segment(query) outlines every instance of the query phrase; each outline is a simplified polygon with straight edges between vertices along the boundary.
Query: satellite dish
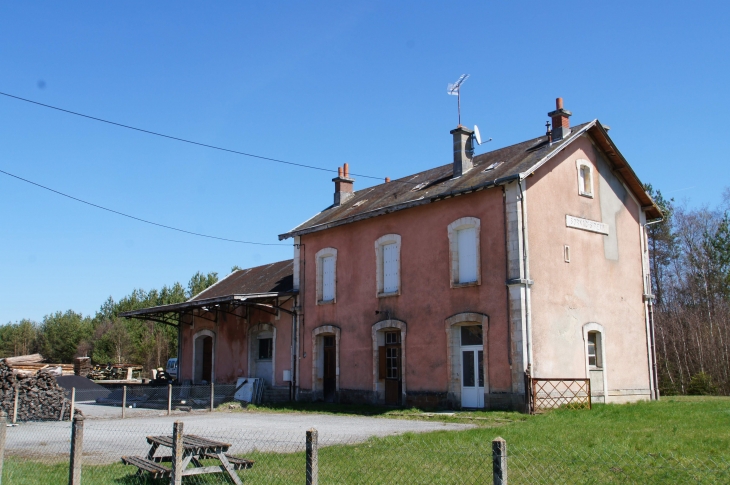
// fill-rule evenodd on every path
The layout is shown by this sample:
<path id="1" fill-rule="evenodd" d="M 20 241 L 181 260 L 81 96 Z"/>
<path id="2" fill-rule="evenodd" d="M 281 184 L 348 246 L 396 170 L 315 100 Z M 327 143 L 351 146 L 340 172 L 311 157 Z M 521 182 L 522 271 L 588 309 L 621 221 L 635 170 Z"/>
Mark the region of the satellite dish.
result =
<path id="1" fill-rule="evenodd" d="M 481 136 L 477 125 L 475 125 L 474 128 L 474 134 L 477 144 L 480 145 L 482 144 Z"/>

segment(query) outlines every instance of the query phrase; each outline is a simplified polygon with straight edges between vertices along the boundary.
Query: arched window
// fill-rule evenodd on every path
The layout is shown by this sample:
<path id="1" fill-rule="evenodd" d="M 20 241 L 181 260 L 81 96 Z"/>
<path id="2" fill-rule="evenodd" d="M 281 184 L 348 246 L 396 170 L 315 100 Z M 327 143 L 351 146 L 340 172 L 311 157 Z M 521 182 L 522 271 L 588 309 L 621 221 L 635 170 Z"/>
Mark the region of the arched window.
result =
<path id="1" fill-rule="evenodd" d="M 477 285 L 481 283 L 480 259 L 480 219 L 472 217 L 463 217 L 451 223 L 447 228 L 450 248 L 451 282 L 451 288 Z"/>

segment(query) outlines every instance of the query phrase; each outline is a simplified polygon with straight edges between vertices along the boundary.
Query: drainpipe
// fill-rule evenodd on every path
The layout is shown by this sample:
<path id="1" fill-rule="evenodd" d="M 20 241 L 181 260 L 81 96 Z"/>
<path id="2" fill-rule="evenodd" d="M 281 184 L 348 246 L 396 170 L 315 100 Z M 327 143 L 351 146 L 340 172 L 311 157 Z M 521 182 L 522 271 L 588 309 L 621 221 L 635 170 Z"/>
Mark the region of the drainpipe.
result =
<path id="1" fill-rule="evenodd" d="M 652 392 L 657 401 L 660 397 L 658 383 L 658 369 L 656 356 L 654 316 L 654 311 L 653 298 L 648 300 L 648 325 L 650 344 L 650 353 L 649 357 L 650 363 L 650 368 L 653 378 L 653 387 Z M 647 232 L 646 227 L 664 221 L 664 217 L 644 224 L 644 233 L 642 239 L 647 242 L 647 255 L 649 253 Z M 647 276 L 651 275 L 651 269 L 648 260 L 647 265 L 648 269 Z M 651 284 L 651 277 L 649 277 L 649 289 L 647 290 L 652 291 Z"/>
<path id="2" fill-rule="evenodd" d="M 527 212 L 524 191 L 521 183 L 525 180 L 521 178 L 517 181 L 520 192 L 521 200 L 522 222 L 521 228 L 523 243 L 523 259 L 525 287 L 525 302 L 526 324 L 526 335 L 525 335 L 527 347 L 527 367 L 525 370 L 530 370 L 530 375 L 533 375 L 534 370 L 532 368 L 533 360 L 532 356 L 531 319 L 530 277 L 529 266 L 529 251 L 526 226 L 527 222 Z M 529 392 L 526 388 L 525 393 Z"/>

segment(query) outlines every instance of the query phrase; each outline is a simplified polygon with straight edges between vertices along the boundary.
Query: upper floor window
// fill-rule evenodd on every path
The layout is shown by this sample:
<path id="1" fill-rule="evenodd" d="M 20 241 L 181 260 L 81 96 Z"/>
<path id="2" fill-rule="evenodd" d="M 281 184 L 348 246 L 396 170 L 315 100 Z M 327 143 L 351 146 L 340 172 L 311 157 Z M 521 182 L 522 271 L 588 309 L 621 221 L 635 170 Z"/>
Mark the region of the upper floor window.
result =
<path id="1" fill-rule="evenodd" d="M 480 220 L 473 217 L 465 217 L 452 222 L 448 227 L 448 233 L 451 261 L 451 287 L 468 286 L 480 284 Z"/>
<path id="2" fill-rule="evenodd" d="M 336 272 L 337 250 L 334 248 L 324 248 L 316 253 L 317 275 L 316 295 L 318 304 L 334 303 L 336 299 Z"/>
<path id="3" fill-rule="evenodd" d="M 578 175 L 579 195 L 593 198 L 593 167 L 588 161 L 579 159 L 577 162 Z"/>
<path id="4" fill-rule="evenodd" d="M 400 235 L 394 234 L 387 234 L 375 240 L 376 263 L 377 296 L 388 296 L 400 294 L 400 257 L 401 239 Z"/>

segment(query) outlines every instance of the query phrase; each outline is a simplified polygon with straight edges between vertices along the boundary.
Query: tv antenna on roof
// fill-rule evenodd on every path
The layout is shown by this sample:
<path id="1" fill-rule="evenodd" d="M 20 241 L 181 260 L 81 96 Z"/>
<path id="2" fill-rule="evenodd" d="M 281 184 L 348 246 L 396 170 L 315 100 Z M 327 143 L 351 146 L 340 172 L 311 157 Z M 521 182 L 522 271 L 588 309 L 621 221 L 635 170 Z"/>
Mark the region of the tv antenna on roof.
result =
<path id="1" fill-rule="evenodd" d="M 447 89 L 447 94 L 452 95 L 457 95 L 458 111 L 458 119 L 459 125 L 461 125 L 460 118 L 460 87 L 463 83 L 469 76 L 468 74 L 462 74 L 456 82 L 452 84 L 448 84 Z"/>

